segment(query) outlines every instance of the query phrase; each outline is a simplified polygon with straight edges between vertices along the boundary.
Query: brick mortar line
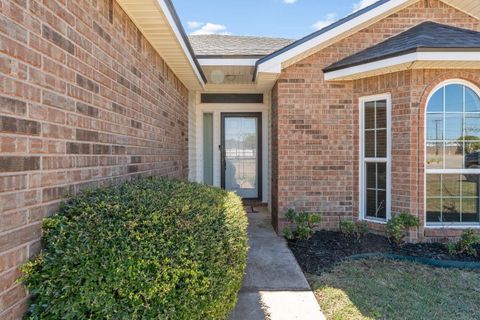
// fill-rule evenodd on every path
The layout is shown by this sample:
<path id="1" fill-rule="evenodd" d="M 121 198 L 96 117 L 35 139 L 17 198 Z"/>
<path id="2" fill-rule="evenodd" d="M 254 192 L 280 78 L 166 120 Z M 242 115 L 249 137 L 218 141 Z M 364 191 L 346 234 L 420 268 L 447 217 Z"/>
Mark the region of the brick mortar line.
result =
<path id="1" fill-rule="evenodd" d="M 24 206 L 3 211 L 2 214 L 6 213 L 10 213 L 26 209 L 29 209 L 41 206 L 47 206 L 56 202 L 60 202 L 65 200 L 65 196 L 61 198 L 52 200 L 51 201 L 43 202 L 43 195 L 42 191 L 46 189 L 59 188 L 70 187 L 74 187 L 90 182 L 98 182 L 112 180 L 121 177 L 128 178 L 146 173 L 150 173 L 156 171 L 161 171 L 162 168 L 154 168 L 152 169 L 128 173 L 91 179 L 78 181 L 70 183 L 62 183 L 54 185 L 23 189 L 1 193 L 0 192 L 0 196 L 7 196 L 12 194 L 21 193 L 32 192 L 34 191 L 40 194 L 40 203 L 35 204 L 28 206 Z M 180 169 L 170 171 L 173 167 L 163 168 L 168 170 L 169 168 L 168 173 L 181 170 L 180 166 L 176 166 Z"/>
<path id="2" fill-rule="evenodd" d="M 3 311 L 4 312 L 0 312 L 0 318 L 5 315 L 13 309 L 19 306 L 20 304 L 28 302 L 29 297 L 28 293 L 27 296 L 23 298 L 16 303 L 11 306 Z M 5 291 L 0 293 L 1 294 L 8 291 L 8 290 Z"/>
<path id="3" fill-rule="evenodd" d="M 43 100 L 43 91 L 60 95 L 68 98 L 73 102 L 75 109 L 78 102 L 83 103 L 109 113 L 126 119 L 138 121 L 152 128 L 160 128 L 149 121 L 148 123 L 145 119 L 153 119 L 157 121 L 161 121 L 165 119 L 170 119 L 157 112 L 143 106 L 141 102 L 132 100 L 136 104 L 142 105 L 142 107 L 151 112 L 152 114 L 160 116 L 160 118 L 146 116 L 143 112 L 132 112 L 135 113 L 140 113 L 144 119 L 140 119 L 121 114 L 96 105 L 92 102 L 88 102 L 69 96 L 66 92 L 62 93 L 49 88 L 43 87 L 38 84 L 30 82 L 29 77 L 31 76 L 27 70 L 28 75 L 28 79 L 19 79 L 6 74 L 2 74 L 3 77 L 13 80 L 37 89 L 41 89 L 40 96 L 41 100 Z M 47 108 L 51 108 L 65 112 L 65 115 L 75 115 L 83 118 L 87 118 L 114 124 L 120 126 L 134 129 L 133 127 L 124 125 L 123 124 L 106 119 L 96 118 L 84 115 L 75 111 L 63 109 L 53 106 L 48 105 L 39 100 L 39 102 L 1 92 L 1 96 L 16 99 L 30 105 L 40 105 Z M 113 100 L 109 98 L 99 95 L 102 98 L 119 105 L 128 110 L 133 110 L 135 109 L 119 103 L 118 100 Z M 74 85 L 75 87 L 88 92 L 93 95 L 96 94 L 79 86 L 75 83 L 65 82 L 66 83 Z M 58 76 L 49 73 L 41 69 L 40 71 L 58 78 Z M 147 132 L 155 132 L 146 130 L 142 129 L 136 129 L 137 130 L 141 130 Z M 58 125 L 62 124 L 47 121 L 48 123 L 52 123 Z M 10 59 L 18 61 L 17 59 L 7 56 Z M 162 106 L 151 104 L 162 109 Z M 178 114 L 174 119 L 181 118 Z M 5 56 L 4 54 L 0 53 L 0 56 Z M 30 112 L 30 108 L 28 108 L 28 115 Z M 36 120 L 31 118 L 30 118 L 27 120 Z"/>
<path id="4" fill-rule="evenodd" d="M 50 12 L 53 16 L 57 17 L 66 24 L 66 28 L 70 29 L 81 36 L 81 37 L 89 42 L 102 52 L 113 60 L 118 60 L 117 57 L 112 56 L 109 52 L 107 52 L 93 40 L 90 39 L 86 36 L 80 31 L 76 29 L 77 25 L 77 20 L 80 20 L 81 23 L 88 27 L 91 32 L 98 38 L 101 38 L 96 32 L 93 27 L 94 18 L 92 16 L 92 25 L 88 25 L 80 19 L 68 8 L 62 5 L 61 6 L 73 17 L 75 24 L 74 26 L 70 25 L 66 20 L 59 16 L 43 3 L 38 3 L 39 6 Z M 93 55 L 68 37 L 68 34 L 64 34 L 55 27 L 48 22 L 41 19 L 36 16 L 30 10 L 26 10 L 22 7 L 13 4 L 19 9 L 26 15 L 36 20 L 40 25 L 45 24 L 56 32 L 57 32 L 74 44 L 79 48 L 86 52 L 89 56 L 94 58 L 95 61 L 102 62 Z M 124 53 L 113 46 L 110 42 L 108 45 L 112 50 L 117 55 L 131 61 L 132 59 L 140 62 L 144 59 L 141 59 L 140 55 L 136 55 L 136 49 L 134 45 L 127 40 L 129 39 L 122 35 L 118 38 L 129 45 L 129 49 L 127 55 L 121 54 Z M 45 41 L 59 48 L 67 54 L 69 54 L 68 52 L 49 41 L 43 38 L 40 29 L 40 33 L 37 33 L 25 27 L 21 24 L 13 20 L 8 16 L 4 14 L 1 14 L 8 19 L 12 21 L 16 24 L 21 26 L 27 33 L 27 37 L 30 42 L 30 34 L 32 33 L 38 36 Z M 160 55 L 155 49 L 142 32 L 142 38 L 148 42 L 151 48 L 161 59 L 162 63 L 166 65 L 169 70 L 167 72 L 172 70 Z M 124 15 L 129 19 L 133 26 L 138 29 L 135 24 L 125 12 L 125 11 L 120 7 Z M 84 13 L 87 13 L 80 6 L 76 6 Z M 16 40 L 5 34 L 6 37 L 17 42 Z M 122 66 L 127 72 L 134 74 L 122 65 Z M 118 35 L 118 30 L 114 30 L 113 34 Z M 167 79 L 166 79 L 173 87 L 173 83 Z M 104 18 L 100 13 L 99 15 L 100 19 Z M 123 75 L 110 68 L 116 73 Z M 122 44 L 117 41 L 119 46 Z M 112 31 L 107 34 L 111 35 Z M 39 52 L 42 56 L 43 56 L 43 53 Z M 101 26 L 102 30 L 105 27 Z M 28 2 L 28 8 L 30 5 Z M 108 20 L 107 22 L 111 24 Z M 105 76 L 109 78 L 106 74 Z M 142 80 L 139 78 L 140 82 Z M 115 80 L 116 83 L 116 79 L 111 79 Z M 70 55 L 74 57 L 74 55 Z"/>
<path id="5" fill-rule="evenodd" d="M 65 173 L 80 171 L 85 171 L 95 169 L 104 169 L 123 168 L 126 166 L 135 166 L 156 164 L 162 162 L 156 161 L 158 162 L 138 163 L 131 163 L 114 165 L 102 166 L 95 166 L 76 168 L 52 169 L 47 169 L 26 171 L 22 171 L 18 173 L 13 172 L 9 174 L 10 173 L 4 173 L 0 174 L 0 178 L 5 177 L 20 176 L 25 175 L 30 178 L 32 174 Z M 67 185 L 78 184 L 87 181 L 95 181 L 90 179 L 74 181 L 70 183 L 48 185 L 36 187 L 28 187 L 23 189 L 11 190 L 13 191 L 0 192 L 0 196 L 7 195 L 24 191 L 32 191 L 54 187 Z M 134 173 L 142 173 L 149 172 L 153 170 L 159 170 L 163 168 L 155 168 L 147 170 L 138 171 Z M 125 176 L 125 174 L 119 174 L 120 175 L 105 176 L 101 176 L 106 179 L 109 178 L 113 178 L 121 176 Z M 170 161 L 176 161 L 175 159 Z M 125 173 L 130 174 L 132 173 Z"/>
<path id="6" fill-rule="evenodd" d="M 16 232 L 23 229 L 29 228 L 36 225 L 41 225 L 42 221 L 40 219 L 39 221 L 35 221 L 21 226 L 16 228 L 11 229 L 7 231 L 3 232 L 0 233 L 0 236 L 3 236 L 15 233 Z M 38 241 L 40 238 L 39 239 L 28 241 L 30 242 L 23 243 L 20 245 L 10 249 L 14 249 L 18 247 L 25 246 L 26 244 L 29 245 Z"/>
<path id="7" fill-rule="evenodd" d="M 142 141 L 151 142 L 159 142 L 159 139 L 150 139 L 137 136 L 133 136 L 128 134 L 123 134 L 115 132 L 109 131 L 105 131 L 98 129 L 83 126 L 83 127 L 61 124 L 53 122 L 49 122 L 44 120 L 38 120 L 34 118 L 29 118 L 29 117 L 6 114 L 1 113 L 0 116 L 10 117 L 12 118 L 36 122 L 42 125 L 45 124 L 49 124 L 64 128 L 79 130 L 91 131 L 99 133 L 107 134 L 116 137 L 127 137 L 135 139 Z M 25 137 L 33 139 L 56 140 L 68 142 L 91 143 L 98 144 L 118 145 L 123 146 L 137 146 L 132 144 L 120 143 L 112 143 L 96 141 L 78 140 L 71 139 L 65 138 L 58 138 L 46 136 L 43 135 L 43 130 L 41 131 L 42 135 L 20 134 L 16 133 L 6 132 L 5 135 L 16 137 Z M 143 129 L 138 129 L 131 127 L 123 126 L 120 128 L 126 128 L 141 131 L 139 132 L 151 133 L 154 135 L 158 135 L 161 137 L 167 137 L 162 133 L 157 133 L 150 131 L 143 131 Z M 104 123 L 109 123 L 111 122 L 105 121 L 101 121 Z M 72 113 L 78 116 L 79 114 Z M 159 127 L 152 126 L 156 128 L 161 128 Z"/>
<path id="8" fill-rule="evenodd" d="M 1 53 L 0 54 L 8 59 L 14 60 L 21 63 L 27 67 L 27 80 L 30 80 L 30 75 L 29 68 L 33 68 L 47 74 L 51 75 L 67 84 L 70 84 L 77 88 L 90 93 L 92 96 L 96 95 L 108 100 L 120 104 L 118 100 L 119 99 L 113 100 L 100 94 L 100 91 L 98 94 L 80 87 L 76 82 L 70 82 L 59 76 L 43 70 L 44 66 L 44 58 L 51 60 L 60 65 L 64 68 L 76 74 L 79 74 L 94 82 L 98 85 L 109 90 L 131 102 L 140 104 L 140 101 L 136 101 L 123 93 L 112 88 L 106 87 L 105 85 L 86 74 L 69 66 L 66 61 L 62 62 L 58 61 L 30 46 L 16 40 L 6 34 L 2 34 L 7 38 L 37 54 L 41 57 L 41 70 L 27 62 L 12 56 Z M 129 92 L 133 93 L 151 105 L 159 106 L 143 96 L 138 94 L 118 83 L 117 79 L 110 78 L 108 75 L 96 69 L 92 66 L 84 62 L 78 57 L 71 54 L 52 42 L 44 38 L 40 34 L 39 38 L 43 41 L 62 51 L 67 56 L 69 56 L 80 62 L 93 72 L 98 72 Z M 160 85 L 156 86 L 163 91 L 175 104 L 178 97 L 181 101 L 181 93 L 176 88 L 172 87 L 172 88 L 175 93 L 174 97 L 165 84 L 163 87 Z M 102 60 L 98 60 L 95 56 L 93 56 L 76 43 L 66 37 L 77 48 L 79 48 L 88 54 L 95 62 L 105 64 Z M 50 92 L 58 94 L 59 92 L 49 88 L 42 87 L 35 83 L 27 82 L 28 85 L 34 87 Z M 65 96 L 73 100 L 89 104 L 91 103 L 71 97 L 67 93 L 67 88 L 65 88 L 65 92 L 61 93 Z M 20 82 L 25 83 L 26 80 L 11 77 L 4 74 L 2 75 Z M 106 66 L 114 73 L 123 77 L 123 75 L 119 73 L 111 67 Z M 157 103 L 163 100 L 149 94 Z M 79 33 L 88 41 L 95 45 L 92 41 L 88 39 L 79 32 L 75 30 L 74 31 Z M 153 109 L 144 107 L 149 110 L 154 114 L 158 114 Z M 130 65 L 138 65 L 141 61 L 133 59 L 136 63 Z M 152 86 L 145 83 L 147 88 L 152 88 Z M 31 31 L 27 29 L 29 35 Z M 154 77 L 150 77 L 148 78 L 157 79 Z M 154 69 L 158 69 L 157 65 Z M 158 83 L 151 81 L 155 84 Z"/>

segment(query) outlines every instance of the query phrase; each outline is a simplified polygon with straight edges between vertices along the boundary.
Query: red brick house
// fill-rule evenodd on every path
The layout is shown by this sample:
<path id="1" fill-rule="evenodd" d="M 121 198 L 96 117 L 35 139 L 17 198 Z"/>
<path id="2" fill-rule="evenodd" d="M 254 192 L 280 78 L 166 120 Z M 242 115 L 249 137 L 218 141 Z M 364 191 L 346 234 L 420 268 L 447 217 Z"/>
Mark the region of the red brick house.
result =
<path id="1" fill-rule="evenodd" d="M 226 36 L 186 36 L 170 0 L 86 0 L 14 0 L 0 2 L 0 319 L 18 319 L 25 310 L 26 294 L 22 286 L 14 282 L 19 276 L 18 266 L 40 250 L 40 219 L 55 212 L 64 197 L 90 188 L 153 175 L 197 181 L 222 187 L 269 205 L 275 229 L 281 230 L 287 208 L 322 213 L 324 228 L 337 228 L 340 219 L 363 219 L 379 231 L 393 213 L 408 212 L 418 216 L 422 222 L 411 241 L 458 236 L 466 228 L 480 228 L 480 2 L 476 0 L 382 0 L 300 40 Z"/>

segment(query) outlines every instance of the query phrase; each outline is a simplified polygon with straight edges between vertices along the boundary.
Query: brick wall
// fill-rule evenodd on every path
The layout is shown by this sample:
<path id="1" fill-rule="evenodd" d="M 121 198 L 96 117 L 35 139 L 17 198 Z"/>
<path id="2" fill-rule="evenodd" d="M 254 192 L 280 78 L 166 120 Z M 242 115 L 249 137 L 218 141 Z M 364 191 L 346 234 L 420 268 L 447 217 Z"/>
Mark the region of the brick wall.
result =
<path id="1" fill-rule="evenodd" d="M 187 178 L 187 114 L 188 92 L 116 3 L 111 0 L 0 0 L 0 319 L 19 319 L 25 308 L 25 291 L 21 285 L 15 284 L 18 273 L 17 266 L 39 251 L 40 222 L 42 218 L 55 212 L 61 199 L 68 194 L 74 194 L 84 189 L 128 180 L 134 177 L 154 175 L 181 178 Z"/>
<path id="2" fill-rule="evenodd" d="M 358 97 L 368 92 L 372 94 L 384 93 L 390 88 L 394 93 L 394 126 L 398 125 L 394 131 L 394 143 L 392 173 L 395 194 L 392 194 L 393 210 L 408 210 L 414 212 L 418 211 L 419 196 L 417 180 L 418 173 L 410 172 L 406 177 L 402 172 L 405 161 L 412 170 L 418 165 L 418 156 L 413 148 L 418 142 L 417 129 L 408 130 L 404 123 L 415 125 L 418 110 L 411 110 L 410 85 L 412 75 L 408 72 L 385 76 L 365 82 L 325 82 L 322 69 L 345 57 L 372 46 L 390 37 L 400 33 L 422 22 L 429 20 L 474 30 L 480 30 L 479 21 L 437 0 L 422 0 L 400 11 L 347 38 L 332 45 L 283 70 L 272 95 L 277 95 L 276 101 L 273 105 L 277 118 L 272 124 L 273 137 L 278 147 L 273 149 L 273 157 L 277 159 L 277 187 L 272 189 L 273 215 L 279 219 L 280 228 L 287 208 L 312 212 L 320 212 L 323 217 L 322 227 L 329 229 L 337 228 L 339 220 L 358 217 Z"/>

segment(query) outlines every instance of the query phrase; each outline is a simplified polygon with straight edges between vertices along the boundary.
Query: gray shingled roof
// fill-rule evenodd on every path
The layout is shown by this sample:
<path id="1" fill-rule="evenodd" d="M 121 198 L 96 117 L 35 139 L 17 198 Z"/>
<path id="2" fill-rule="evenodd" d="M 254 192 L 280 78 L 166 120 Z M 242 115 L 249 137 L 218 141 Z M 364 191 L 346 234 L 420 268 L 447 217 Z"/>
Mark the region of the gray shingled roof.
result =
<path id="1" fill-rule="evenodd" d="M 451 50 L 456 49 L 480 49 L 480 32 L 473 31 L 436 23 L 432 22 L 424 22 L 404 32 L 374 46 L 339 61 L 325 68 L 323 72 L 328 72 L 376 61 L 426 49 L 437 51 L 441 49 L 447 49 Z"/>
<path id="2" fill-rule="evenodd" d="M 290 44 L 294 41 L 289 39 L 245 36 L 216 35 L 192 35 L 188 37 L 197 57 L 202 56 L 259 56 L 257 57 L 265 56 Z"/>

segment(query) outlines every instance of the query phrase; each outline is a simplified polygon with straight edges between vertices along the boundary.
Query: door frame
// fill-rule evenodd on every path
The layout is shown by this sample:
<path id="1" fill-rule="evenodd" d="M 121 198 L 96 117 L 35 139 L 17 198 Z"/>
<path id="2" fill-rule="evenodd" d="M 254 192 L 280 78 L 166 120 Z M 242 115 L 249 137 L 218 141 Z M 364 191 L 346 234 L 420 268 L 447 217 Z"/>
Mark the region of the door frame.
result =
<path id="1" fill-rule="evenodd" d="M 262 191 L 263 179 L 263 174 L 262 169 L 263 165 L 262 158 L 263 153 L 262 122 L 262 112 L 221 112 L 221 143 L 220 147 L 221 155 L 221 188 L 225 190 L 225 168 L 226 170 L 225 161 L 225 118 L 236 117 L 257 118 L 257 143 L 258 147 L 257 154 L 257 183 L 258 193 L 256 198 L 242 198 L 248 200 L 262 200 L 263 190 Z"/>

